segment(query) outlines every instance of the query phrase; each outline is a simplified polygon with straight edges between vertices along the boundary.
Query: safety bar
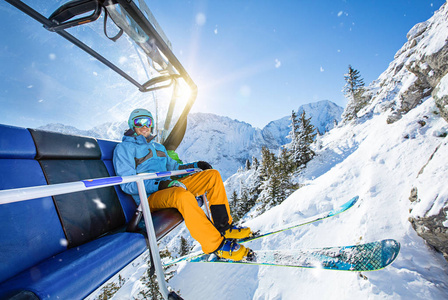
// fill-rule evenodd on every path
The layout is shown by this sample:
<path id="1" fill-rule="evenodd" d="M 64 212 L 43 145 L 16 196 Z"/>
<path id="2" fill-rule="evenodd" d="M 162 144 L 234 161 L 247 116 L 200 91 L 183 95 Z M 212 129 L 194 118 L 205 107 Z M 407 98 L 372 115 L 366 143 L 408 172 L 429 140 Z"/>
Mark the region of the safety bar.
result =
<path id="1" fill-rule="evenodd" d="M 199 171 L 201 170 L 195 167 L 190 169 L 150 173 L 143 173 L 131 176 L 118 176 L 84 180 L 75 182 L 55 184 L 40 186 L 20 188 L 4 190 L 0 190 L 0 205 L 5 204 L 29 200 L 39 198 L 64 194 L 100 188 L 133 182 L 137 183 L 139 195 L 140 199 L 147 199 L 147 195 L 143 181 L 147 180 L 175 176 L 184 175 Z M 165 300 L 178 295 L 169 292 L 165 280 L 164 273 L 158 248 L 157 241 L 148 201 L 141 201 L 145 223 L 152 255 L 158 280 L 159 288 Z"/>
<path id="2" fill-rule="evenodd" d="M 175 176 L 188 174 L 199 171 L 201 170 L 196 168 L 192 168 L 190 169 L 150 173 L 143 173 L 131 176 L 125 176 L 123 177 L 117 176 L 85 180 L 73 182 L 38 186 L 12 189 L 4 190 L 0 190 L 0 205 L 4 204 L 45 197 L 71 193 L 121 184 L 133 182 L 137 182 L 141 180 L 147 180 L 161 178 L 171 176 Z"/>

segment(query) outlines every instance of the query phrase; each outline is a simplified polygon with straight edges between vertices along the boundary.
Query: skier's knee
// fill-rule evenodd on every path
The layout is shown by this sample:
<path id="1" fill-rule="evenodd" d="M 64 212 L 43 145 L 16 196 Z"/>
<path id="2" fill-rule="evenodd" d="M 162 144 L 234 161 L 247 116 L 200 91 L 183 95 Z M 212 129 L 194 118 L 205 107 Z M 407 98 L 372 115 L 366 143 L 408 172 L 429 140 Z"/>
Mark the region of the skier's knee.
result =
<path id="1" fill-rule="evenodd" d="M 192 194 L 188 192 L 184 193 L 181 193 L 183 194 L 178 196 L 180 201 L 180 206 L 184 207 L 183 208 L 187 207 L 198 206 L 198 203 L 196 199 L 193 194 Z"/>
<path id="2" fill-rule="evenodd" d="M 220 172 L 214 169 L 209 169 L 202 172 L 209 178 L 210 181 L 214 181 L 214 182 L 218 181 L 222 181 L 221 177 Z"/>

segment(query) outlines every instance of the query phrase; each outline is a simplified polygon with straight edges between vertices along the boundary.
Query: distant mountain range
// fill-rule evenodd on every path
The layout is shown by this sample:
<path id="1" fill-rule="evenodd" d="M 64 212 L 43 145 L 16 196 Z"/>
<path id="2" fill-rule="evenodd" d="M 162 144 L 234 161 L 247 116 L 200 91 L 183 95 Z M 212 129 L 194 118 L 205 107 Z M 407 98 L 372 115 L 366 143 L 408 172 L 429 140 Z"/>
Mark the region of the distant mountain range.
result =
<path id="1" fill-rule="evenodd" d="M 246 160 L 252 160 L 252 157 L 260 157 L 262 147 L 264 146 L 275 151 L 281 146 L 291 142 L 287 137 L 290 131 L 290 115 L 271 122 L 262 129 L 256 128 L 247 123 L 212 114 L 200 113 L 194 113 L 189 117 L 186 134 L 177 151 L 182 159 L 186 161 L 206 160 L 210 162 L 215 168 L 219 170 L 224 180 L 235 173 L 239 168 L 245 164 Z M 340 121 L 343 108 L 329 101 L 319 101 L 319 102 L 303 105 L 296 110 L 297 114 L 300 115 L 304 109 L 307 117 L 311 117 L 312 124 L 318 129 L 320 133 L 324 133 L 333 128 L 335 123 Z"/>
<path id="2" fill-rule="evenodd" d="M 184 139 L 176 151 L 184 162 L 203 160 L 210 162 L 214 167 L 220 171 L 224 180 L 236 172 L 249 159 L 260 156 L 262 145 L 276 151 L 281 146 L 289 142 L 287 136 L 290 131 L 290 115 L 271 122 L 262 129 L 256 128 L 247 123 L 214 114 L 204 113 L 193 113 L 189 115 L 187 129 Z M 312 118 L 312 123 L 322 134 L 333 128 L 335 123 L 340 121 L 343 108 L 328 100 L 325 100 L 300 106 L 296 111 L 299 116 L 304 109 L 307 116 Z M 101 124 L 89 130 L 81 130 L 74 127 L 61 124 L 49 124 L 38 128 L 57 132 L 115 140 L 121 140 L 124 131 L 128 128 L 127 121 Z"/>

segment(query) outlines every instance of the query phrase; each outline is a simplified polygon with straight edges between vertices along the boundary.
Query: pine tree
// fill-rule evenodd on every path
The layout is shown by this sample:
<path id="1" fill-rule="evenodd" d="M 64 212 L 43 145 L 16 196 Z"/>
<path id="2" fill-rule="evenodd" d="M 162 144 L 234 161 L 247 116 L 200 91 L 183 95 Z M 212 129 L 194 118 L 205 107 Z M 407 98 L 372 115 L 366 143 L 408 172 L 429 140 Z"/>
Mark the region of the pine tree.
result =
<path id="1" fill-rule="evenodd" d="M 293 176 L 299 166 L 303 167 L 312 159 L 315 154 L 312 150 L 311 146 L 317 133 L 315 128 L 311 123 L 311 118 L 306 118 L 304 110 L 299 119 L 293 110 L 291 116 L 291 130 L 288 136 L 292 142 L 285 147 L 281 148 L 277 157 L 270 150 L 265 147 L 262 148 L 262 157 L 260 165 L 258 169 L 259 177 L 259 191 L 257 200 L 261 205 L 259 211 L 263 211 L 268 208 L 279 204 L 285 200 L 293 191 L 299 188 L 298 184 L 293 183 Z"/>
<path id="2" fill-rule="evenodd" d="M 235 207 L 238 202 L 238 195 L 236 191 L 234 190 L 232 193 L 231 199 L 231 203 L 230 201 L 232 207 L 235 208 Z"/>
<path id="3" fill-rule="evenodd" d="M 364 82 L 358 70 L 355 69 L 354 70 L 350 64 L 348 68 L 348 73 L 343 76 L 346 82 L 345 86 L 343 88 L 343 92 L 345 96 L 348 100 L 347 106 L 344 111 L 342 117 L 343 121 L 346 122 L 357 118 L 357 114 L 363 107 L 367 105 L 368 99 L 363 97 L 364 90 Z"/>
<path id="4" fill-rule="evenodd" d="M 253 206 L 250 202 L 248 192 L 246 188 L 243 188 L 242 191 L 240 202 L 240 208 L 241 206 L 240 214 L 240 218 L 242 218 L 246 213 L 250 211 L 250 210 Z"/>
<path id="5" fill-rule="evenodd" d="M 315 156 L 315 152 L 311 149 L 311 145 L 314 141 L 316 135 L 315 128 L 311 123 L 311 118 L 307 118 L 304 110 L 300 116 L 299 123 L 298 148 L 295 154 L 295 158 L 298 166 L 303 167 Z"/>
<path id="6" fill-rule="evenodd" d="M 299 122 L 297 118 L 297 114 L 292 109 L 292 113 L 290 118 L 291 122 L 289 126 L 291 129 L 287 137 L 291 139 L 291 142 L 286 146 L 288 150 L 292 153 L 291 160 L 292 158 L 292 163 L 295 163 L 299 146 L 299 137 L 300 131 Z"/>
<path id="7" fill-rule="evenodd" d="M 179 255 L 182 256 L 183 256 L 189 253 L 190 251 L 188 241 L 182 236 L 181 235 L 180 248 Z"/>
<path id="8" fill-rule="evenodd" d="M 270 177 L 274 170 L 275 162 L 276 159 L 275 156 L 267 147 L 263 146 L 262 148 L 261 155 L 261 161 L 259 169 L 260 169 L 259 173 L 262 180 L 266 180 Z"/>
<path id="9" fill-rule="evenodd" d="M 279 159 L 278 158 L 277 168 L 280 191 L 274 204 L 279 204 L 285 200 L 290 194 L 299 188 L 299 185 L 293 182 L 294 180 L 294 175 L 297 171 L 297 167 L 296 163 L 292 159 L 292 153 L 285 148 L 283 146 L 280 150 Z"/>
<path id="10" fill-rule="evenodd" d="M 289 157 L 288 157 L 291 162 L 287 166 L 289 172 L 291 168 L 296 169 L 305 167 L 308 162 L 313 158 L 315 154 L 311 147 L 317 134 L 317 130 L 311 123 L 311 118 L 307 118 L 304 110 L 298 119 L 293 111 L 291 118 L 291 133 L 287 136 L 291 138 L 291 143 L 287 145 L 287 147 L 290 153 Z M 283 157 L 287 154 L 283 153 Z"/>
<path id="11" fill-rule="evenodd" d="M 233 190 L 232 194 L 230 198 L 231 200 L 229 203 L 232 212 L 232 216 L 235 223 L 236 222 L 240 219 L 240 210 L 241 210 L 240 206 L 240 202 L 236 190 Z"/>
<path id="12" fill-rule="evenodd" d="M 140 280 L 144 286 L 140 290 L 136 297 L 133 298 L 136 300 L 151 299 L 156 300 L 160 300 L 164 299 L 163 295 L 160 293 L 156 274 L 151 275 L 149 267 Z M 164 268 L 165 280 L 167 281 L 171 279 L 174 275 L 175 271 L 169 271 L 170 266 Z M 167 257 L 171 257 L 171 254 L 167 249 L 160 251 L 161 258 Z M 148 260 L 148 266 L 150 263 Z"/>
<path id="13" fill-rule="evenodd" d="M 267 180 L 263 182 L 261 194 L 259 200 L 262 205 L 262 212 L 269 208 L 277 205 L 284 201 L 287 197 L 286 189 L 282 189 L 282 181 L 280 173 L 273 173 Z"/>
<path id="14" fill-rule="evenodd" d="M 293 174 L 296 168 L 296 164 L 292 158 L 292 152 L 287 149 L 287 148 L 283 147 L 280 149 L 280 153 L 278 161 L 278 166 L 277 168 L 280 173 L 282 173 L 282 176 L 287 177 L 288 177 Z"/>
<path id="15" fill-rule="evenodd" d="M 254 155 L 252 158 L 252 169 L 257 170 L 258 170 L 259 164 L 258 160 Z"/>
<path id="16" fill-rule="evenodd" d="M 249 160 L 246 160 L 245 169 L 246 171 L 251 169 L 251 165 Z"/>
<path id="17" fill-rule="evenodd" d="M 102 300 L 111 299 L 115 294 L 126 282 L 126 281 L 120 274 L 118 277 L 118 283 L 114 282 L 111 282 L 105 285 L 105 286 L 101 288 L 101 293 L 97 296 L 96 296 L 95 300 Z"/>
<path id="18" fill-rule="evenodd" d="M 274 205 L 280 204 L 286 197 L 284 199 L 284 192 L 281 187 L 281 177 L 279 173 L 274 173 L 271 177 L 269 181 L 268 188 L 268 196 L 269 202 L 273 204 Z"/>

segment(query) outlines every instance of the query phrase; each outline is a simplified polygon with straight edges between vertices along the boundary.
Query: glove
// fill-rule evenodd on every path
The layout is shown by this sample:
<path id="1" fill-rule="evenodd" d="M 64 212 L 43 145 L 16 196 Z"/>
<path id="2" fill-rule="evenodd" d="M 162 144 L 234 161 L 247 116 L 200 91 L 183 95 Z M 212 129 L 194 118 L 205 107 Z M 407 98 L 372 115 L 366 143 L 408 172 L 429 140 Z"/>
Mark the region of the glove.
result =
<path id="1" fill-rule="evenodd" d="M 179 166 L 179 170 L 187 169 L 192 168 L 199 168 L 202 170 L 213 169 L 211 165 L 208 163 L 204 161 L 198 161 L 198 162 L 183 164 Z"/>
<path id="2" fill-rule="evenodd" d="M 181 187 L 185 189 L 186 191 L 187 189 L 187 187 L 182 182 L 175 180 L 171 181 L 168 185 L 168 187 Z"/>
<path id="3" fill-rule="evenodd" d="M 198 161 L 197 163 L 197 167 L 203 170 L 212 169 L 214 168 L 207 162 L 203 161 Z"/>
<path id="4" fill-rule="evenodd" d="M 187 187 L 182 182 L 175 180 L 169 181 L 171 180 L 164 180 L 166 181 L 162 181 L 159 183 L 159 187 L 158 190 L 161 190 L 172 187 L 181 187 L 187 190 Z"/>

